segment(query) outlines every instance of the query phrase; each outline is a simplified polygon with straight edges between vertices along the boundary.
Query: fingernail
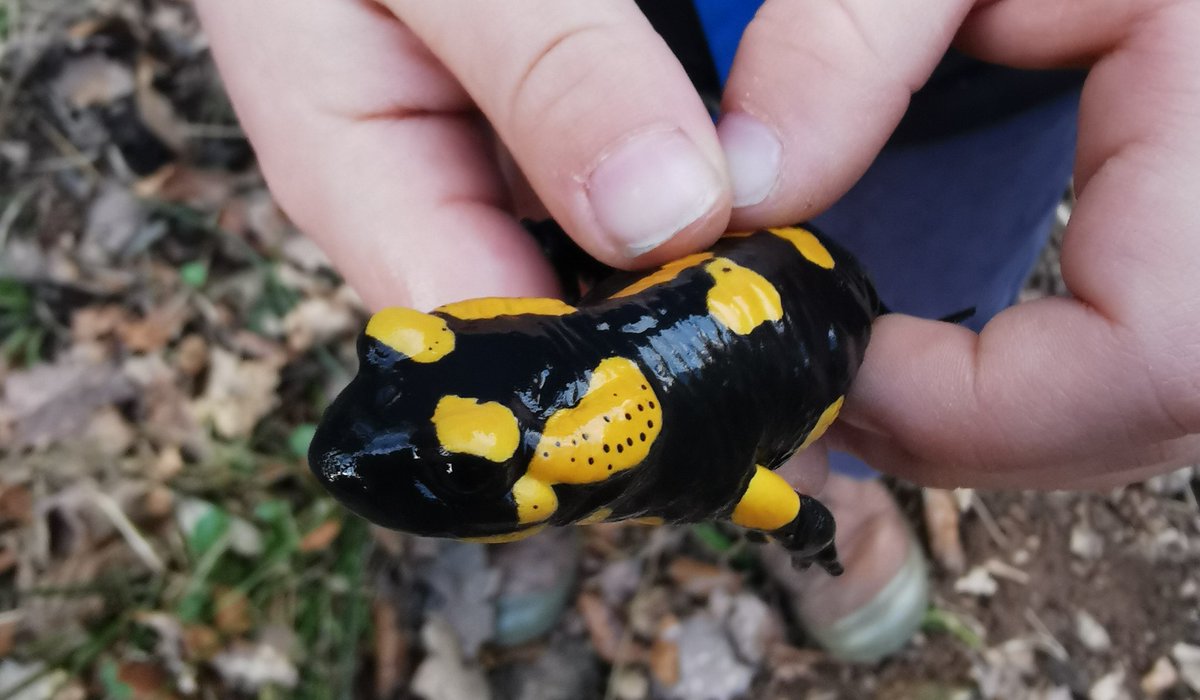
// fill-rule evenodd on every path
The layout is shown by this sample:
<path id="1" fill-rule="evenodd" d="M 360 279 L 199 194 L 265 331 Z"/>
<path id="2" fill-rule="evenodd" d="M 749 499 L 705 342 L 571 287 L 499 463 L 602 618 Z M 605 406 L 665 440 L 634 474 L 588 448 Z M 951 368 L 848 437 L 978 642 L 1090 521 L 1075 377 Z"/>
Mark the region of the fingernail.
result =
<path id="1" fill-rule="evenodd" d="M 718 138 L 725 154 L 730 174 L 734 208 L 757 204 L 765 200 L 774 187 L 779 175 L 782 151 L 782 145 L 771 129 L 758 119 L 745 113 L 734 113 L 723 115 L 717 128 Z"/>
<path id="2" fill-rule="evenodd" d="M 586 184 L 587 197 L 599 224 L 628 255 L 637 256 L 657 247 L 709 211 L 721 196 L 722 184 L 717 171 L 684 133 L 674 130 L 643 133 L 626 140 L 601 159 L 588 178 Z"/>

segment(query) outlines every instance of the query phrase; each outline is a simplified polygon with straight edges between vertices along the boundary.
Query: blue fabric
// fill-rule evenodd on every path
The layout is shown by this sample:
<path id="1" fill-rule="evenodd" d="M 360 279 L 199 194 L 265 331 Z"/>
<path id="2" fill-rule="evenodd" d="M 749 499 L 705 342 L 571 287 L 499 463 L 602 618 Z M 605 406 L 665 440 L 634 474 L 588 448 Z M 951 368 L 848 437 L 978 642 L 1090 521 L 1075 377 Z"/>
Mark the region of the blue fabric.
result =
<path id="1" fill-rule="evenodd" d="M 1012 304 L 1044 245 L 1072 169 L 1078 105 L 1077 91 L 1044 103 L 1002 121 L 939 140 L 885 149 L 858 183 L 828 211 L 814 219 L 818 226 L 857 255 L 872 275 L 882 299 L 892 310 L 934 319 L 973 306 L 977 313 L 965 324 L 977 331 L 995 314 Z M 721 80 L 726 79 L 741 33 L 761 3 L 695 0 Z M 860 478 L 876 475 L 869 466 L 847 454 L 831 454 L 831 466 L 836 472 Z"/>
<path id="2" fill-rule="evenodd" d="M 1072 170 L 1079 94 L 1071 93 L 991 126 L 946 139 L 909 147 L 885 149 L 861 180 L 832 208 L 815 219 L 816 224 L 858 256 L 873 277 L 883 302 L 894 310 L 933 319 L 972 306 L 977 313 L 964 324 L 978 331 L 990 318 L 1014 302 L 1051 229 L 1057 204 L 1065 191 Z M 832 453 L 830 466 L 839 473 L 863 479 L 874 471 L 852 456 Z"/>
<path id="3" fill-rule="evenodd" d="M 712 57 L 722 84 L 726 81 L 732 61 L 744 30 L 762 3 L 761 0 L 694 0 L 694 7 L 704 29 Z"/>

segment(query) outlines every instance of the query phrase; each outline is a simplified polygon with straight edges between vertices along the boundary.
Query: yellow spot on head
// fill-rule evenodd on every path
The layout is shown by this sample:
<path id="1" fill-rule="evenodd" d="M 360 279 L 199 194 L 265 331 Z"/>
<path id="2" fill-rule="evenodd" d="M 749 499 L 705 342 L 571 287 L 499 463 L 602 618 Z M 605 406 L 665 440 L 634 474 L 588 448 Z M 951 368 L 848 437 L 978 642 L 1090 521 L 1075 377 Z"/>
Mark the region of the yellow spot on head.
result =
<path id="1" fill-rule="evenodd" d="M 517 480 L 513 486 L 512 493 L 517 506 L 518 522 L 524 524 L 540 522 L 547 519 L 557 510 L 558 504 L 557 495 L 549 485 L 526 474 Z"/>
<path id="2" fill-rule="evenodd" d="M 451 352 L 455 346 L 455 336 L 448 328 L 444 319 L 407 308 L 393 307 L 382 310 L 372 316 L 367 325 L 366 334 L 377 339 L 398 352 L 420 363 L 435 362 Z"/>
<path id="3" fill-rule="evenodd" d="M 475 455 L 496 462 L 502 462 L 514 455 L 520 436 L 517 419 L 509 409 L 496 402 L 480 403 L 476 400 L 447 394 L 438 402 L 432 419 L 439 442 L 448 452 Z"/>
<path id="4" fill-rule="evenodd" d="M 705 266 L 705 270 L 713 277 L 715 284 L 709 291 L 707 297 L 708 310 L 721 324 L 738 334 L 746 334 L 767 320 L 774 321 L 782 319 L 783 311 L 780 295 L 773 285 L 761 275 L 726 258 L 718 258 Z"/>
<path id="5" fill-rule="evenodd" d="M 614 294 L 610 298 L 620 298 L 632 295 L 645 290 L 653 286 L 674 280 L 684 270 L 713 257 L 713 252 L 702 252 L 687 256 L 668 263 L 656 270 L 639 279 L 627 287 Z"/>
<path id="6" fill-rule="evenodd" d="M 467 300 L 441 306 L 433 311 L 464 320 L 488 319 L 508 315 L 534 315 L 559 316 L 576 312 L 575 308 L 558 299 L 548 298 L 519 298 L 490 297 Z"/>
<path id="7" fill-rule="evenodd" d="M 788 483 L 776 473 L 761 466 L 756 466 L 756 470 L 745 492 L 737 504 L 731 517 L 732 522 L 743 527 L 765 531 L 773 531 L 791 522 L 800 510 L 800 498 Z"/>
<path id="8" fill-rule="evenodd" d="M 566 483 L 582 484 L 600 482 L 617 473 L 636 466 L 645 459 L 662 426 L 662 407 L 650 384 L 636 363 L 626 358 L 615 357 L 602 360 L 592 372 L 586 392 L 575 407 L 559 410 L 548 418 L 527 473 L 549 484 Z"/>
<path id="9" fill-rule="evenodd" d="M 828 250 L 813 233 L 805 229 L 796 227 L 788 227 L 784 228 L 770 228 L 770 232 L 791 242 L 802 255 L 811 262 L 826 269 L 834 268 L 834 259 Z"/>
<path id="10" fill-rule="evenodd" d="M 844 397 L 839 397 L 825 409 L 819 417 L 816 424 L 802 443 L 799 449 L 806 448 L 822 436 L 828 429 L 837 417 L 844 403 Z"/>
<path id="11" fill-rule="evenodd" d="M 461 538 L 462 541 L 469 542 L 489 544 L 498 544 L 518 541 L 537 534 L 545 529 L 546 525 L 539 525 L 508 533 L 476 537 L 467 537 Z"/>

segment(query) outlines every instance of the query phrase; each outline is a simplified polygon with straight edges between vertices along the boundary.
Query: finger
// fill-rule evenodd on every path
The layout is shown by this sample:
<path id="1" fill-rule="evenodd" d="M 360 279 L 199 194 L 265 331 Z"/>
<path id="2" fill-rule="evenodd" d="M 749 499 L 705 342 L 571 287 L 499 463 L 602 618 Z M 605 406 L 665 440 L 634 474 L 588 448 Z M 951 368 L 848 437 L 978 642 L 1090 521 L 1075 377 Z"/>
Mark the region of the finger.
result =
<path id="1" fill-rule="evenodd" d="M 718 131 L 729 165 L 734 191 L 734 226 L 740 228 L 806 219 L 828 206 L 861 176 L 899 122 L 913 92 L 925 82 L 948 47 L 972 1 L 968 0 L 906 0 L 884 3 L 856 0 L 813 3 L 802 0 L 768 0 L 747 28 L 740 45 L 726 87 Z"/>
<path id="2" fill-rule="evenodd" d="M 821 493 L 829 475 L 829 462 L 826 441 L 822 439 L 817 441 L 804 450 L 798 452 L 777 468 L 777 473 L 781 476 L 800 494 L 814 495 Z"/>
<path id="3" fill-rule="evenodd" d="M 1193 40 L 1200 30 L 1200 7 L 1191 2 L 1150 6 L 1133 21 L 1118 14 L 1130 27 L 1092 68 L 1083 91 L 1076 174 L 1079 199 L 1064 239 L 1062 270 L 1073 299 L 1047 299 L 1009 309 L 992 320 L 978 338 L 959 328 L 896 316 L 881 319 L 842 420 L 861 428 L 859 452 L 910 456 L 905 471 L 921 480 L 958 468 L 958 483 L 1054 486 L 1089 481 L 1093 476 L 1156 463 L 1154 451 L 1168 461 L 1189 457 L 1200 423 L 1200 298 L 1193 261 L 1200 257 L 1200 239 L 1194 233 L 1200 210 L 1193 188 L 1200 179 L 1200 135 L 1193 126 L 1200 111 L 1200 46 Z M 1031 485 L 1028 470 L 1040 468 L 1039 477 Z"/>
<path id="4" fill-rule="evenodd" d="M 588 252 L 610 264 L 624 267 L 662 262 L 710 244 L 726 228 L 730 197 L 724 163 L 712 123 L 683 69 L 631 0 L 596 3 L 566 3 L 544 0 L 516 3 L 488 3 L 486 12 L 469 0 L 387 0 L 387 5 L 420 36 L 459 79 L 497 131 L 549 210 Z"/>
<path id="5" fill-rule="evenodd" d="M 1123 444 L 1072 462 L 1027 464 L 1006 469 L 989 469 L 958 461 L 940 461 L 927 451 L 912 452 L 899 440 L 841 422 L 830 432 L 831 446 L 850 452 L 873 464 L 886 465 L 888 473 L 928 487 L 943 488 L 967 487 L 997 489 L 1104 489 L 1132 483 L 1185 466 L 1200 462 L 1200 437 L 1192 436 L 1150 444 Z"/>
<path id="6" fill-rule="evenodd" d="M 965 18 L 955 41 L 956 46 L 984 60 L 1021 68 L 1044 68 L 1091 64 L 1108 49 L 1118 44 L 1149 6 L 1163 3 L 1122 0 L 1005 0 L 1001 2 L 982 3 Z"/>
<path id="7" fill-rule="evenodd" d="M 401 304 L 425 308 L 472 295 L 553 295 L 557 287 L 536 246 L 506 211 L 506 194 L 489 155 L 494 149 L 476 120 L 470 100 L 449 74 L 399 22 L 369 3 L 310 0 L 202 0 L 198 6 L 228 90 L 274 194 L 296 224 L 319 243 L 339 270 L 371 307 Z"/>

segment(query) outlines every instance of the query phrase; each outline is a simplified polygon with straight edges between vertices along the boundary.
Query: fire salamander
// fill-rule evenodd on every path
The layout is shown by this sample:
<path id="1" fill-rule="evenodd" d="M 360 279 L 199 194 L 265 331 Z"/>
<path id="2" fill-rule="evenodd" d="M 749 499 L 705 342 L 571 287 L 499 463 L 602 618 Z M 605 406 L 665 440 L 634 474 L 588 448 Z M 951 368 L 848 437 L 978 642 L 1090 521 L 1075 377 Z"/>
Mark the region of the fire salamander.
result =
<path id="1" fill-rule="evenodd" d="M 310 467 L 324 486 L 353 511 L 380 525 L 421 535 L 501 542 L 528 536 L 547 526 L 638 519 L 675 523 L 723 520 L 770 536 L 792 551 L 799 563 L 817 562 L 833 574 L 841 571 L 833 544 L 834 518 L 818 500 L 795 492 L 773 469 L 821 436 L 836 417 L 860 363 L 880 304 L 870 281 L 851 256 L 811 229 L 795 227 L 727 234 L 712 248 L 645 272 L 620 274 L 597 285 L 575 306 L 553 298 L 483 298 L 448 304 L 428 313 L 392 307 L 373 315 L 359 341 L 360 373 L 327 410 L 310 448 Z"/>

